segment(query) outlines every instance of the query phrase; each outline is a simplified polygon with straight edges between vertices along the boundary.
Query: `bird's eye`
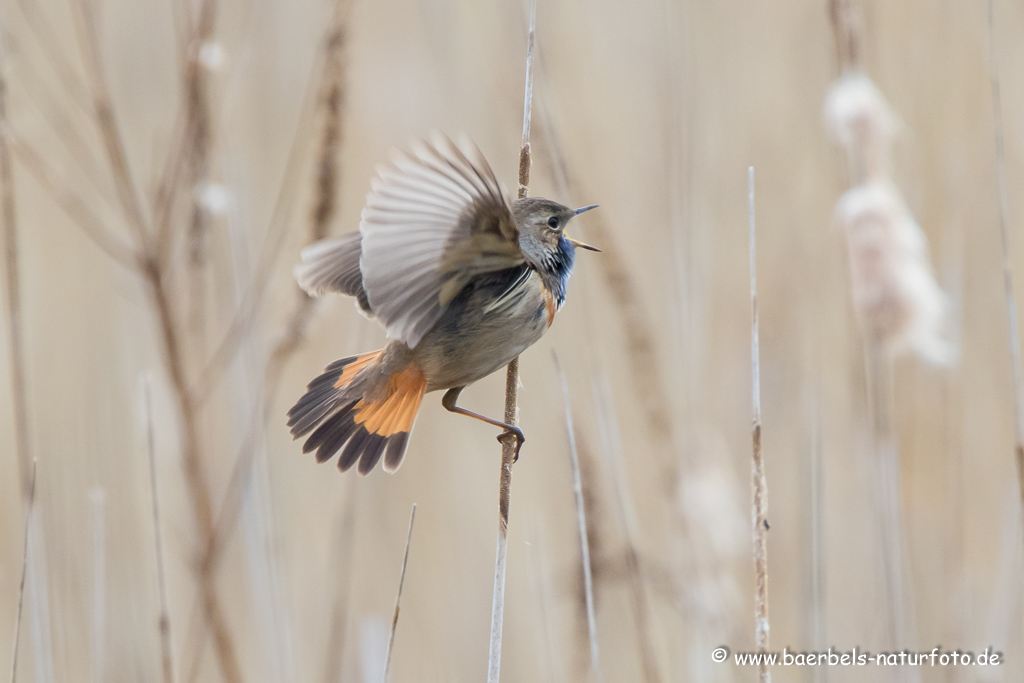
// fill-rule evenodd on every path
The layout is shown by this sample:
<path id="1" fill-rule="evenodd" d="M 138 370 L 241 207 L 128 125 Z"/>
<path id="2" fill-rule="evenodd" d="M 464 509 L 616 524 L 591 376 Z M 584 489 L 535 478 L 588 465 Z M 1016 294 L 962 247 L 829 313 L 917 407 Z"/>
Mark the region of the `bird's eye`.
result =
<path id="1" fill-rule="evenodd" d="M 559 225 L 559 220 L 557 216 L 553 216 L 548 219 L 547 224 L 553 229 L 557 229 Z"/>

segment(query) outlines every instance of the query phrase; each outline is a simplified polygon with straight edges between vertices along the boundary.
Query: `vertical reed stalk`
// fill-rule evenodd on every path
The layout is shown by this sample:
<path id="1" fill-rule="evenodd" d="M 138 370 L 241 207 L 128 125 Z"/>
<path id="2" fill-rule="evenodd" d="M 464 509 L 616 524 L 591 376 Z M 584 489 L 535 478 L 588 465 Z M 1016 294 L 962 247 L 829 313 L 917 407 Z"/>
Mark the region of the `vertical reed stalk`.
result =
<path id="1" fill-rule="evenodd" d="M 854 4 L 854 0 L 828 0 L 830 17 L 833 28 L 837 60 L 841 71 L 845 72 L 857 69 L 862 61 L 862 30 L 863 18 L 859 10 Z"/>
<path id="2" fill-rule="evenodd" d="M 767 518 L 767 487 L 762 447 L 759 347 L 759 325 L 757 299 L 756 264 L 755 182 L 754 167 L 748 167 L 748 186 L 749 262 L 751 305 L 751 316 L 752 406 L 753 412 L 752 435 L 752 478 L 753 498 L 752 502 L 753 550 L 755 577 L 755 643 L 759 651 L 766 652 L 769 646 L 769 629 L 767 538 L 768 525 Z M 758 679 L 760 683 L 770 683 L 771 675 L 767 663 L 761 661 L 758 668 Z"/>
<path id="3" fill-rule="evenodd" d="M 1008 197 L 1006 187 L 1005 148 L 1001 104 L 1001 94 L 995 40 L 993 0 L 988 1 L 988 31 L 989 35 L 991 90 L 992 99 L 998 193 L 999 226 L 1002 254 L 1002 267 L 1013 384 L 1015 413 L 1015 457 L 1022 510 L 1024 510 L 1024 366 L 1022 366 L 1017 307 L 1014 293 L 1011 254 L 1009 243 L 1008 214 Z"/>
<path id="4" fill-rule="evenodd" d="M 593 594 L 593 583 L 589 542 L 588 538 L 582 482 L 567 379 L 556 354 L 553 354 L 556 371 L 560 379 L 566 416 L 566 422 L 578 531 L 580 539 L 582 568 L 584 577 L 584 589 L 591 662 L 591 666 L 595 680 L 600 683 L 604 680 L 600 664 L 596 618 Z"/>
<path id="5" fill-rule="evenodd" d="M 909 597 L 904 565 L 903 518 L 901 500 L 901 469 L 894 431 L 894 395 L 891 363 L 878 340 L 869 337 L 865 342 L 865 359 L 868 390 L 878 480 L 878 506 L 883 544 L 883 558 L 888 601 L 889 636 L 893 647 L 909 647 L 913 639 L 912 602 Z"/>
<path id="6" fill-rule="evenodd" d="M 187 186 L 191 194 L 191 210 L 187 229 L 189 302 L 188 323 L 193 353 L 200 358 L 205 352 L 206 338 L 207 243 L 210 221 L 210 213 L 204 194 L 209 186 L 211 174 L 212 138 L 211 112 L 209 92 L 210 70 L 203 62 L 203 51 L 213 40 L 217 7 L 217 0 L 200 0 L 194 26 L 189 25 L 190 37 L 188 43 L 184 76 Z"/>
<path id="7" fill-rule="evenodd" d="M 911 647 L 916 632 L 911 586 L 904 567 L 905 550 L 902 507 L 902 482 L 900 458 L 895 435 L 895 414 L 891 357 L 886 351 L 884 340 L 865 325 L 864 348 L 866 383 L 878 482 L 876 506 L 881 533 L 886 589 L 885 609 L 891 646 L 899 648 Z M 830 12 L 840 73 L 845 74 L 857 71 L 864 62 L 863 11 L 856 0 L 830 0 Z M 854 188 L 870 179 L 870 161 L 877 152 L 862 141 L 848 148 L 848 181 Z M 919 680 L 920 674 L 913 668 L 902 668 L 899 675 L 902 680 Z"/>
<path id="8" fill-rule="evenodd" d="M 208 561 L 206 550 L 216 536 L 210 486 L 205 469 L 200 436 L 198 408 L 190 391 L 186 374 L 185 353 L 181 331 L 174 317 L 164 255 L 159 253 L 160 240 L 154 240 L 130 166 L 121 131 L 116 118 L 100 52 L 100 45 L 90 0 L 79 0 L 79 32 L 83 57 L 95 106 L 95 123 L 102 139 L 113 179 L 126 223 L 134 233 L 139 273 L 146 285 L 158 326 L 165 365 L 178 406 L 182 432 L 182 457 L 186 480 L 199 537 L 200 557 L 196 564 L 196 576 L 206 625 L 210 628 L 214 649 L 223 678 L 229 683 L 239 683 L 242 677 L 233 640 L 215 584 L 214 565 Z"/>
<path id="9" fill-rule="evenodd" d="M 335 562 L 333 558 L 328 566 L 332 568 L 329 573 L 335 592 L 333 598 L 328 633 L 323 681 L 327 683 L 336 683 L 342 679 L 342 664 L 347 637 L 351 569 L 354 553 L 355 518 L 357 489 L 350 483 L 344 485 L 342 495 L 345 500 L 335 535 L 334 550 Z M 346 482 L 352 482 L 351 478 L 345 478 Z"/>
<path id="10" fill-rule="evenodd" d="M 23 560 L 20 581 L 12 650 L 12 665 L 10 679 L 10 683 L 15 683 L 16 679 L 20 640 L 20 628 L 22 619 L 24 598 L 28 561 L 29 541 L 34 503 L 36 483 L 36 463 L 33 461 L 29 486 L 25 500 L 26 509 L 23 539 Z"/>
<path id="11" fill-rule="evenodd" d="M 322 111 L 322 124 L 316 167 L 315 193 L 309 231 L 308 242 L 313 243 L 326 237 L 338 208 L 340 166 L 339 162 L 345 98 L 345 50 L 347 35 L 347 24 L 352 2 L 348 0 L 337 0 L 324 48 L 324 68 L 319 97 Z M 271 352 L 266 367 L 265 400 L 269 405 L 275 393 L 281 373 L 290 358 L 305 340 L 307 327 L 313 315 L 315 301 L 295 285 L 295 300 L 284 331 Z"/>
<path id="12" fill-rule="evenodd" d="M 163 683 L 174 683 L 171 632 L 167 598 L 166 581 L 164 564 L 155 456 L 155 433 L 153 421 L 150 379 L 148 375 L 143 377 L 142 387 L 146 424 L 148 464 L 149 468 L 155 553 L 159 596 L 159 609 L 158 626 L 161 648 L 161 663 Z"/>
<path id="13" fill-rule="evenodd" d="M 508 525 L 513 463 L 516 449 L 516 440 L 510 435 L 502 439 L 501 466 L 499 489 L 499 527 L 496 553 L 488 663 L 488 683 L 498 683 L 500 676 L 500 667 L 507 558 Z M 533 55 L 536 21 L 536 0 L 532 0 L 531 5 L 527 46 L 522 143 L 519 159 L 517 196 L 521 199 L 527 196 L 529 184 L 531 160 L 530 133 L 533 89 Z M 507 424 L 516 425 L 518 419 L 519 357 L 507 364 L 504 419 Z"/>
<path id="14" fill-rule="evenodd" d="M 621 436 L 613 403 L 611 386 L 606 375 L 599 373 L 594 378 L 594 402 L 597 407 L 604 456 L 612 484 L 612 503 L 625 537 L 625 548 L 622 557 L 629 588 L 631 608 L 635 622 L 636 643 L 644 680 L 648 683 L 659 683 L 661 679 L 653 640 L 651 634 L 650 607 L 646 592 L 645 579 L 639 549 L 636 508 L 632 498 L 624 464 Z"/>
<path id="15" fill-rule="evenodd" d="M 383 678 L 383 683 L 389 683 L 390 679 L 391 664 L 394 642 L 400 610 L 400 602 L 403 588 L 412 536 L 416 510 L 416 504 L 413 502 L 411 510 L 407 537 L 401 570 L 393 617 L 390 629 L 385 658 Z"/>
<path id="16" fill-rule="evenodd" d="M 106 669 L 106 585 L 107 581 L 106 532 L 106 511 L 105 492 L 99 487 L 90 492 L 93 553 L 93 599 L 92 648 L 92 680 L 96 683 L 102 683 L 107 680 Z"/>
<path id="17" fill-rule="evenodd" d="M 7 85 L 5 73 L 6 60 L 0 44 L 0 216 L 3 240 L 7 325 L 9 335 L 8 350 L 15 445 L 18 460 L 21 495 L 23 499 L 28 499 L 33 459 L 29 434 L 29 420 L 23 340 L 20 282 L 20 269 L 16 206 L 10 138 L 10 129 L 7 112 Z"/>

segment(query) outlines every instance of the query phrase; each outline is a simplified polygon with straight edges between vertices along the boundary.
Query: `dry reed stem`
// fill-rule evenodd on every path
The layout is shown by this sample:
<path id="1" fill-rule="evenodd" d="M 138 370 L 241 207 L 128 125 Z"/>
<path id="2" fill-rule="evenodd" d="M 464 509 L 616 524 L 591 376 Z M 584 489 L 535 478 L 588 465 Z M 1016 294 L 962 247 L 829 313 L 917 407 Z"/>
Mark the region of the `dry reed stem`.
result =
<path id="1" fill-rule="evenodd" d="M 211 177 L 212 136 L 209 69 L 202 63 L 201 52 L 212 39 L 215 27 L 217 0 L 201 0 L 188 46 L 184 77 L 187 178 L 186 186 L 191 190 L 191 209 L 187 231 L 188 253 L 188 269 L 187 278 L 189 293 L 188 328 L 195 354 L 201 355 L 205 350 L 207 234 L 210 226 L 210 213 L 203 196 Z"/>
<path id="2" fill-rule="evenodd" d="M 315 301 L 296 287 L 296 300 L 283 333 L 272 350 L 265 366 L 263 397 L 246 436 L 235 457 L 231 476 L 220 507 L 215 531 L 205 551 L 205 561 L 215 567 L 220 552 L 234 527 L 240 507 L 243 490 L 251 467 L 257 434 L 270 414 L 282 372 L 289 361 L 305 340 L 306 331 L 315 309 Z M 324 125 L 317 165 L 317 187 L 310 226 L 309 242 L 316 241 L 326 236 L 338 204 L 338 159 L 344 98 L 344 65 L 343 52 L 348 19 L 352 3 L 347 0 L 338 0 L 330 27 L 324 42 L 324 71 L 319 90 L 324 107 Z M 238 348 L 232 340 L 237 339 L 240 343 L 247 324 L 230 330 L 224 342 L 213 355 L 196 389 L 192 392 L 198 408 L 216 380 L 217 370 L 225 368 L 229 360 L 225 353 L 233 354 Z"/>
<path id="3" fill-rule="evenodd" d="M 859 7 L 855 6 L 857 0 L 829 0 L 829 14 L 836 43 L 836 54 L 838 63 L 842 72 L 858 69 L 862 60 L 863 42 L 863 17 Z"/>
<path id="4" fill-rule="evenodd" d="M 603 451 L 612 485 L 612 502 L 625 537 L 625 548 L 622 554 L 623 571 L 630 591 L 630 604 L 636 627 L 636 642 L 644 679 L 648 683 L 657 683 L 661 680 L 653 641 L 650 631 L 650 609 L 645 588 L 645 569 L 640 557 L 637 524 L 637 513 L 632 498 L 623 460 L 621 436 L 612 400 L 611 388 L 607 376 L 599 372 L 594 379 L 594 402 L 597 408 Z M 604 569 L 610 576 L 612 567 Z"/>
<path id="5" fill-rule="evenodd" d="M 106 206 L 116 206 L 117 202 L 112 189 L 105 181 L 95 161 L 92 140 L 87 140 L 80 128 L 82 124 L 76 112 L 67 111 L 60 94 L 53 91 L 48 74 L 37 68 L 35 60 L 28 59 L 18 62 L 22 76 L 19 82 L 25 89 L 26 101 L 33 102 L 38 110 L 37 120 L 45 119 L 50 128 L 49 139 L 62 144 L 73 164 L 68 164 L 69 168 L 73 166 L 77 172 L 77 178 L 88 185 L 87 193 Z M 10 53 L 19 52 L 17 38 L 4 31 L 2 38 L 6 45 L 12 45 Z M 91 121 L 91 112 L 87 111 L 85 115 L 86 124 Z M 11 137 L 16 139 L 17 133 L 12 130 Z M 48 155 L 57 158 L 55 150 Z"/>
<path id="6" fill-rule="evenodd" d="M 207 549 L 215 544 L 216 528 L 211 500 L 210 486 L 204 466 L 199 432 L 198 415 L 187 386 L 181 340 L 171 312 L 169 299 L 159 265 L 151 261 L 146 273 L 152 299 L 157 312 L 166 367 L 178 405 L 182 431 L 183 462 L 187 487 L 198 529 L 200 554 L 195 567 L 204 617 L 213 638 L 214 648 L 222 675 L 228 683 L 237 683 L 242 678 L 232 638 L 215 585 L 215 566 Z"/>
<path id="7" fill-rule="evenodd" d="M 904 577 L 903 556 L 904 551 L 900 461 L 893 431 L 894 414 L 891 361 L 883 351 L 881 340 L 869 331 L 864 335 L 864 350 L 869 412 L 871 416 L 873 445 L 876 454 L 879 485 L 877 507 L 882 534 L 887 600 L 885 608 L 890 637 L 895 647 L 906 647 L 916 632 L 913 608 Z M 839 70 L 844 74 L 858 70 L 863 62 L 864 44 L 862 11 L 855 0 L 830 0 L 830 16 L 835 37 Z M 852 187 L 866 181 L 868 170 L 854 159 L 855 150 L 849 150 L 848 179 Z M 902 670 L 902 679 L 920 679 L 917 671 Z"/>
<path id="8" fill-rule="evenodd" d="M 337 211 L 340 167 L 339 162 L 346 86 L 345 77 L 345 48 L 347 36 L 347 25 L 352 3 L 348 0 L 337 0 L 330 28 L 325 40 L 324 70 L 320 90 L 320 98 L 323 118 L 316 167 L 316 187 L 310 223 L 308 242 L 313 243 L 326 237 Z M 294 303 L 283 333 L 273 349 L 267 362 L 265 400 L 269 403 L 275 393 L 281 373 L 289 360 L 305 341 L 307 328 L 315 310 L 315 300 L 296 286 Z"/>
<path id="9" fill-rule="evenodd" d="M 513 463 L 516 452 L 516 440 L 511 434 L 502 439 L 501 468 L 499 487 L 499 527 L 496 552 L 488 662 L 488 683 L 498 683 L 500 676 L 500 667 L 507 559 L 508 526 Z M 531 1 L 527 47 L 522 144 L 519 157 L 517 198 L 525 198 L 528 192 L 531 162 L 530 136 L 534 71 L 533 62 L 536 22 L 536 0 Z M 518 418 L 519 360 L 517 356 L 507 365 L 505 394 L 504 421 L 510 425 L 517 425 Z"/>
<path id="10" fill-rule="evenodd" d="M 316 98 L 313 93 L 319 92 L 319 79 L 311 77 L 298 123 L 264 240 L 261 246 L 251 281 L 232 319 L 228 324 L 221 340 L 214 348 L 192 389 L 198 406 L 202 406 L 230 366 L 247 334 L 251 329 L 261 308 L 273 273 L 281 252 L 297 191 L 297 179 L 303 176 L 300 167 L 305 160 L 304 132 L 313 128 Z M 324 60 L 327 52 L 321 52 L 320 62 Z M 316 68 L 317 72 L 325 66 L 321 63 Z"/>
<path id="11" fill-rule="evenodd" d="M 200 558 L 195 567 L 205 622 L 210 629 L 221 675 L 229 683 L 239 683 L 242 678 L 230 630 L 216 589 L 212 564 L 206 561 L 204 550 L 210 545 L 215 529 L 210 487 L 203 461 L 197 410 L 189 391 L 181 333 L 175 321 L 167 279 L 159 254 L 155 254 L 150 233 L 130 169 L 103 68 L 90 0 L 80 0 L 79 25 L 80 42 L 94 100 L 96 123 L 102 137 L 119 199 L 127 222 L 136 235 L 139 269 L 145 281 L 158 324 L 164 360 L 178 407 L 182 430 L 183 468 L 199 536 Z"/>
<path id="12" fill-rule="evenodd" d="M 37 463 L 33 460 L 30 483 L 25 500 L 26 512 L 23 541 L 23 560 L 20 581 L 12 650 L 12 663 L 10 683 L 15 683 L 16 679 L 20 640 L 20 629 L 22 618 L 25 587 L 28 563 L 29 540 L 36 485 Z"/>
<path id="13" fill-rule="evenodd" d="M 903 520 L 901 501 L 901 467 L 894 431 L 894 393 L 891 362 L 876 339 L 869 337 L 865 340 L 865 369 L 874 443 L 877 460 L 879 522 L 883 541 L 883 561 L 888 602 L 887 613 L 889 636 L 893 645 L 898 648 L 912 642 L 915 629 L 912 610 L 913 600 L 909 598 L 905 577 L 904 561 Z M 904 677 L 918 678 L 904 672 Z"/>
<path id="14" fill-rule="evenodd" d="M 150 480 L 155 553 L 157 572 L 159 599 L 158 627 L 161 647 L 161 664 L 164 683 L 174 682 L 171 631 L 167 598 L 166 582 L 161 530 L 159 500 L 156 472 L 155 449 L 155 434 L 152 410 L 151 383 L 148 374 L 142 377 L 142 388 L 146 421 L 147 451 Z"/>
<path id="15" fill-rule="evenodd" d="M 754 166 L 748 168 L 749 271 L 750 275 L 751 316 L 752 406 L 753 412 L 752 435 L 752 490 L 753 553 L 755 576 L 755 644 L 759 651 L 766 652 L 769 646 L 769 630 L 767 540 L 768 523 L 766 518 L 768 505 L 767 488 L 762 446 L 759 347 L 759 329 L 756 276 L 756 243 Z M 766 662 L 761 661 L 758 668 L 759 682 L 766 683 L 771 682 L 771 675 Z"/>
<path id="16" fill-rule="evenodd" d="M 131 247 L 122 240 L 108 231 L 103 220 L 92 210 L 82 196 L 71 190 L 68 183 L 59 178 L 56 168 L 47 161 L 46 156 L 37 151 L 22 139 L 16 137 L 10 140 L 13 150 L 21 164 L 43 189 L 47 191 L 66 216 L 73 221 L 86 237 L 101 251 L 121 266 L 133 270 L 139 269 L 137 256 Z"/>
<path id="17" fill-rule="evenodd" d="M 1002 116 L 1000 83 L 996 56 L 993 0 L 988 1 L 988 25 L 990 56 L 990 71 L 997 174 L 999 227 L 1002 253 L 1002 267 L 1013 384 L 1015 413 L 1015 457 L 1022 510 L 1024 510 L 1024 370 L 1022 366 L 1017 306 L 1014 292 L 1011 253 L 1009 242 L 1008 218 L 1009 210 L 1006 186 L 1005 149 Z"/>
<path id="18" fill-rule="evenodd" d="M 349 483 L 343 493 L 347 498 L 343 508 L 334 546 L 336 550 L 337 564 L 333 561 L 328 565 L 332 568 L 329 574 L 335 587 L 328 633 L 323 681 L 327 683 L 336 683 L 341 680 L 341 669 L 347 634 L 350 573 L 354 554 L 356 498 L 357 492 L 353 485 Z M 353 482 L 351 478 L 346 477 L 345 482 Z"/>
<path id="19" fill-rule="evenodd" d="M 83 114 L 92 114 L 92 99 L 88 89 L 83 86 L 70 58 L 64 51 L 65 45 L 43 10 L 49 5 L 31 0 L 16 0 L 15 5 L 20 11 L 31 34 L 42 48 L 43 55 L 57 76 L 61 86 L 65 88 L 71 99 Z"/>
<path id="20" fill-rule="evenodd" d="M 4 261 L 7 321 L 9 340 L 8 360 L 9 364 L 15 445 L 18 462 L 21 495 L 24 500 L 29 494 L 31 465 L 33 461 L 29 431 L 29 416 L 23 338 L 20 281 L 20 265 L 17 218 L 10 138 L 10 127 L 7 114 L 7 83 L 5 74 L 6 60 L 0 45 L 0 216 L 4 246 Z"/>
<path id="21" fill-rule="evenodd" d="M 641 408 L 650 435 L 663 460 L 663 479 L 673 490 L 678 477 L 678 467 L 674 445 L 674 431 L 670 408 L 672 404 L 657 355 L 656 332 L 651 315 L 644 305 L 640 287 L 631 274 L 618 249 L 614 248 L 616 239 L 603 213 L 599 211 L 587 213 L 587 225 L 593 242 L 602 248 L 601 258 L 595 260 L 607 286 L 611 301 L 620 316 L 628 350 L 625 356 L 629 362 L 635 401 Z M 539 111 L 540 132 L 545 138 L 552 174 L 561 193 L 567 197 L 578 193 L 574 190 L 579 184 L 571 172 L 553 120 L 546 107 L 540 106 Z"/>
<path id="22" fill-rule="evenodd" d="M 95 18 L 91 4 L 93 0 L 78 0 L 79 10 L 77 14 L 80 46 L 93 102 L 95 121 L 107 156 L 117 195 L 127 224 L 134 231 L 140 251 L 147 249 L 147 222 L 131 171 L 119 125 L 117 121 L 99 47 L 100 43 L 96 30 Z"/>
<path id="23" fill-rule="evenodd" d="M 554 364 L 561 383 L 566 420 L 572 478 L 578 530 L 581 548 L 581 554 L 591 662 L 591 666 L 595 680 L 600 683 L 603 679 L 599 655 L 596 618 L 593 594 L 593 581 L 591 567 L 591 561 L 582 484 L 576 440 L 573 422 L 568 382 L 557 356 L 553 353 Z"/>
<path id="24" fill-rule="evenodd" d="M 555 654 L 561 651 L 555 629 L 552 623 L 551 598 L 553 591 L 551 584 L 551 571 L 545 550 L 548 544 L 542 518 L 536 516 L 533 521 L 533 541 L 530 545 L 532 558 L 531 567 L 531 583 L 537 602 L 536 608 L 541 616 L 540 626 L 536 631 L 538 652 L 543 652 L 542 660 L 544 664 L 544 680 L 549 683 L 562 682 L 568 680 L 564 672 L 561 658 Z"/>
<path id="25" fill-rule="evenodd" d="M 400 610 L 400 603 L 407 566 L 417 504 L 413 502 L 410 515 L 407 537 L 401 570 L 393 617 L 390 628 L 389 637 L 386 651 L 383 678 L 383 683 L 389 683 L 390 679 L 391 662 L 395 637 Z"/>
<path id="26" fill-rule="evenodd" d="M 91 670 L 93 683 L 99 683 L 107 680 L 106 669 L 106 636 L 107 612 L 106 608 L 107 580 L 106 527 L 106 502 L 105 493 L 102 488 L 96 487 L 89 491 L 91 515 L 93 563 L 92 570 L 92 627 L 90 635 L 91 655 Z"/>
<path id="27" fill-rule="evenodd" d="M 604 247 L 599 262 L 614 303 L 622 319 L 622 326 L 626 339 L 635 401 L 640 406 L 655 448 L 663 457 L 663 471 L 668 493 L 672 496 L 679 475 L 674 444 L 674 431 L 669 409 L 671 404 L 656 352 L 656 336 L 651 318 L 638 294 L 639 288 L 616 249 L 609 247 L 615 240 L 607 222 L 597 212 L 590 215 L 588 225 L 594 242 Z M 637 625 L 637 640 L 647 680 L 657 680 L 658 674 L 655 658 L 647 629 L 647 612 L 642 565 L 631 526 L 626 524 L 627 546 L 621 558 L 625 577 L 629 582 Z M 544 135 L 552 174 L 561 193 L 566 196 L 573 196 L 576 183 L 571 173 L 553 120 L 545 106 L 539 106 L 540 131 Z M 603 560 L 594 573 L 599 577 L 618 578 L 606 571 L 612 567 Z M 679 518 L 681 535 L 689 541 L 690 535 L 685 518 Z M 628 485 L 616 479 L 614 483 L 619 490 Z"/>

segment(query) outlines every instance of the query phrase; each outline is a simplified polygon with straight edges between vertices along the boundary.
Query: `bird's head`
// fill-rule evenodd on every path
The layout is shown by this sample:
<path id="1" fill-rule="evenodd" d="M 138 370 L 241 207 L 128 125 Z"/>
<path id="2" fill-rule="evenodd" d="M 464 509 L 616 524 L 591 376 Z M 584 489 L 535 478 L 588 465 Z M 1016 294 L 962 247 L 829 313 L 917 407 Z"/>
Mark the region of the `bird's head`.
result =
<path id="1" fill-rule="evenodd" d="M 566 285 L 573 266 L 576 247 L 593 251 L 601 251 L 595 247 L 568 237 L 565 232 L 567 224 L 575 216 L 598 206 L 594 205 L 573 209 L 553 201 L 541 198 L 522 198 L 514 203 L 512 210 L 519 233 L 519 246 L 527 261 L 543 278 L 547 286 L 561 302 L 564 298 Z"/>

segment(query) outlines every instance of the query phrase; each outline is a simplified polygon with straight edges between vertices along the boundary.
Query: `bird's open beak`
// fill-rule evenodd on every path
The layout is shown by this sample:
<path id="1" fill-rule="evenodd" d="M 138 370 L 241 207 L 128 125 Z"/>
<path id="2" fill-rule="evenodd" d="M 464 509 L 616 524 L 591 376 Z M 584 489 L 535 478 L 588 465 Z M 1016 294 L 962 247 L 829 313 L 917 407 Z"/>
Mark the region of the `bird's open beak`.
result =
<path id="1" fill-rule="evenodd" d="M 567 236 L 566 239 L 575 247 L 584 249 L 596 252 L 602 251 L 598 248 L 583 242 L 574 239 Z"/>
<path id="2" fill-rule="evenodd" d="M 602 251 L 598 248 L 583 242 L 570 238 L 566 236 L 569 242 L 574 245 L 574 247 L 580 248 L 596 252 Z M 575 216 L 598 207 L 598 205 L 591 205 L 573 210 L 573 215 Z"/>

